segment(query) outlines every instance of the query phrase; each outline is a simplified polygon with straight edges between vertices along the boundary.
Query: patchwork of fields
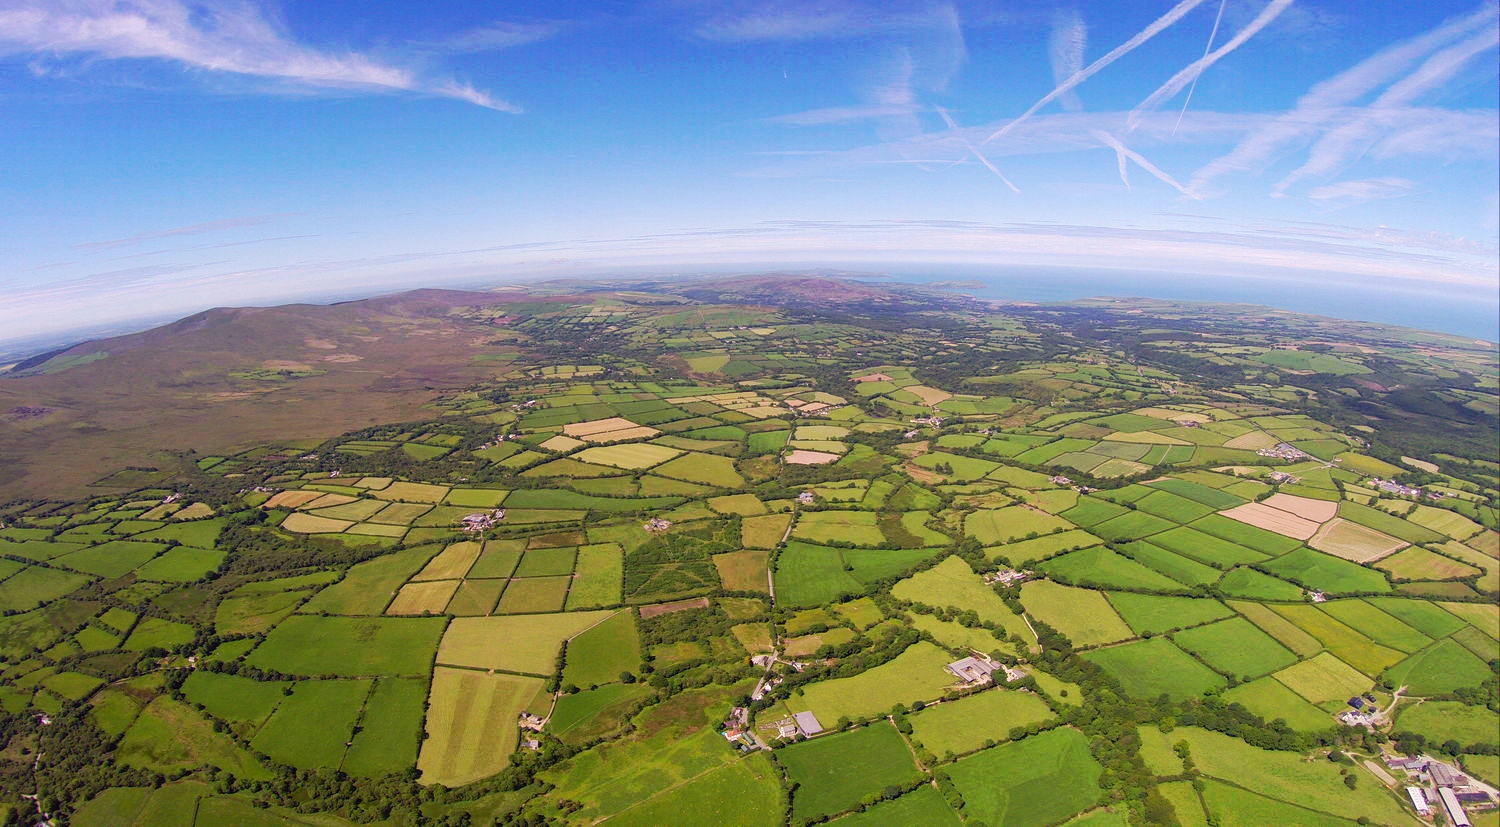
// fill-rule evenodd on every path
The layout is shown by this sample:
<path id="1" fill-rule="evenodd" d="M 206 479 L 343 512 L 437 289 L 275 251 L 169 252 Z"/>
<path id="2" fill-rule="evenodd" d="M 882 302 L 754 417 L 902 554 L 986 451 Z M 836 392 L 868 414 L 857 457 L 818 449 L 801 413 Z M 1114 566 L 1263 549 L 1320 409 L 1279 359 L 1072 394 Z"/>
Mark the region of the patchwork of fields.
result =
<path id="1" fill-rule="evenodd" d="M 662 328 L 697 382 L 657 380 L 598 364 L 506 366 L 526 396 L 461 395 L 433 422 L 376 428 L 324 444 L 266 446 L 197 462 L 214 496 L 150 487 L 73 504 L 23 504 L 0 526 L 0 706 L 10 715 L 74 716 L 109 738 L 121 768 L 189 778 L 152 790 L 136 775 L 80 808 L 75 824 L 208 812 L 242 823 L 295 823 L 277 786 L 298 779 L 331 799 L 344 776 L 419 800 L 439 817 L 524 815 L 540 823 L 1001 824 L 1123 823 L 1130 808 L 1109 796 L 1124 783 L 1189 824 L 1409 822 L 1400 802 L 1371 775 L 1349 788 L 1334 763 L 1305 761 L 1303 751 L 1338 740 L 1336 715 L 1362 696 L 1393 709 L 1384 729 L 1481 755 L 1494 743 L 1494 713 L 1483 706 L 1500 652 L 1496 515 L 1464 480 L 1433 473 L 1461 496 L 1419 503 L 1365 486 L 1394 467 L 1358 452 L 1355 438 L 1286 407 L 1160 392 L 1169 373 L 1117 363 L 1054 361 L 944 389 L 918 369 L 893 363 L 846 370 L 836 395 L 807 377 L 829 361 L 754 353 L 763 341 L 827 335 L 815 326 L 759 325 L 708 309 L 712 332 Z M 1047 407 L 984 391 L 992 386 L 1048 388 L 1069 404 Z M 1094 705 L 1119 697 L 1149 717 L 1103 721 Z M 567 324 L 630 318 L 627 310 L 597 308 Z M 1224 731 L 1272 733 L 1253 745 Z"/>

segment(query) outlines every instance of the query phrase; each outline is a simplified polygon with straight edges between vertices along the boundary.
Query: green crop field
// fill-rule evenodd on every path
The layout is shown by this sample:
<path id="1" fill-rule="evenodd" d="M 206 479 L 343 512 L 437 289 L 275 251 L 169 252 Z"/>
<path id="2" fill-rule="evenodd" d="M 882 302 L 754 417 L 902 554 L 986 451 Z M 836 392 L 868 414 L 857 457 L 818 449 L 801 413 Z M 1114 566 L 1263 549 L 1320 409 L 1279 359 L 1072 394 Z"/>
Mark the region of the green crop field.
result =
<path id="1" fill-rule="evenodd" d="M 746 759 L 712 769 L 682 784 L 674 786 L 611 817 L 608 823 L 617 827 L 657 827 L 664 824 L 700 827 L 773 827 L 780 824 L 782 796 L 779 774 L 765 754 L 757 754 Z"/>
<path id="2" fill-rule="evenodd" d="M 1215 512 L 1214 507 L 1173 493 L 1167 490 L 1160 490 L 1135 502 L 1136 508 L 1143 512 L 1166 519 L 1178 524 L 1185 524 Z"/>
<path id="3" fill-rule="evenodd" d="M 1390 592 L 1390 585 L 1381 573 L 1345 560 L 1305 548 L 1299 548 L 1283 556 L 1262 564 L 1266 569 L 1283 578 L 1301 585 L 1333 594 L 1383 592 Z"/>
<path id="4" fill-rule="evenodd" d="M 520 614 L 558 612 L 563 609 L 572 578 L 568 576 L 538 577 L 511 580 L 504 591 L 495 612 L 501 614 Z"/>
<path id="5" fill-rule="evenodd" d="M 955 678 L 943 668 L 953 659 L 944 651 L 924 640 L 911 646 L 894 659 L 857 675 L 815 683 L 804 687 L 800 696 L 795 695 L 786 703 L 796 711 L 811 710 L 826 727 L 831 727 L 841 718 L 846 717 L 852 720 L 885 713 L 896 703 L 909 704 L 918 701 L 931 701 L 941 696 Z"/>
<path id="6" fill-rule="evenodd" d="M 989 824 L 1022 827 L 1040 827 L 1061 822 L 1071 815 L 1092 807 L 1102 795 L 1097 784 L 1103 768 L 1089 755 L 1087 738 L 1072 728 L 1059 728 L 1016 742 L 995 747 L 962 759 L 946 770 L 966 802 L 966 813 Z"/>
<path id="7" fill-rule="evenodd" d="M 350 568 L 342 580 L 322 590 L 304 607 L 307 612 L 327 612 L 332 614 L 371 615 L 381 614 L 401 585 L 440 551 L 440 547 L 429 545 L 403 550 L 358 564 Z"/>
<path id="8" fill-rule="evenodd" d="M 1313 705 L 1272 676 L 1266 676 L 1225 691 L 1222 696 L 1226 702 L 1239 703 L 1268 722 L 1281 719 L 1295 730 L 1306 732 L 1326 731 L 1336 726 L 1332 716 Z"/>
<path id="9" fill-rule="evenodd" d="M 965 517 L 964 528 L 966 535 L 974 538 L 984 545 L 996 545 L 1026 538 L 1030 535 L 1044 535 L 1059 529 L 1066 530 L 1075 529 L 1074 524 L 1062 518 L 1021 506 L 1015 506 L 994 510 L 983 510 L 974 512 Z"/>
<path id="10" fill-rule="evenodd" d="M 1227 492 L 1222 489 L 1184 479 L 1169 478 L 1149 483 L 1150 487 L 1170 492 L 1184 498 L 1198 502 L 1217 510 L 1227 509 L 1245 503 L 1246 499 Z M 1222 478 L 1226 483 L 1232 482 L 1232 478 Z"/>
<path id="11" fill-rule="evenodd" d="M 617 681 L 622 672 L 638 673 L 641 659 L 639 641 L 633 612 L 621 611 L 571 639 L 567 649 L 567 664 L 563 674 L 563 681 L 583 688 Z"/>
<path id="12" fill-rule="evenodd" d="M 1369 690 L 1373 681 L 1330 653 L 1325 652 L 1275 673 L 1275 678 L 1311 703 L 1318 704 L 1333 701 L 1341 701 Z"/>
<path id="13" fill-rule="evenodd" d="M 1236 617 L 1176 633 L 1171 638 L 1178 646 L 1198 656 L 1217 671 L 1238 677 L 1257 677 L 1292 664 L 1298 660 L 1296 655 L 1245 619 Z"/>
<path id="14" fill-rule="evenodd" d="M 940 758 L 947 753 L 960 755 L 985 747 L 987 741 L 1005 741 L 1011 729 L 1045 722 L 1053 717 L 1052 710 L 1035 694 L 999 689 L 991 689 L 954 701 L 933 705 L 910 717 L 914 739 Z"/>
<path id="15" fill-rule="evenodd" d="M 1234 615 L 1233 611 L 1218 601 L 1208 599 L 1164 596 L 1123 592 L 1107 593 L 1108 600 L 1133 631 L 1138 634 L 1155 634 L 1207 623 Z"/>
<path id="16" fill-rule="evenodd" d="M 1234 542 L 1185 526 L 1163 532 L 1152 537 L 1150 543 L 1185 556 L 1202 563 L 1219 568 L 1229 568 L 1235 565 L 1260 562 L 1268 558 L 1265 554 Z"/>
<path id="17" fill-rule="evenodd" d="M 1009 633 L 1029 638 L 1030 634 L 1024 623 L 1004 602 L 961 558 L 954 556 L 941 561 L 938 565 L 898 582 L 890 592 L 897 598 L 939 608 L 948 607 L 975 612 L 981 620 L 998 624 Z"/>
<path id="18" fill-rule="evenodd" d="M 512 576 L 519 578 L 568 575 L 572 574 L 578 550 L 573 547 L 531 549 L 525 552 Z"/>
<path id="19" fill-rule="evenodd" d="M 543 679 L 460 669 L 434 669 L 423 741 L 416 765 L 424 782 L 458 786 L 490 775 L 504 768 L 518 741 L 517 719 L 520 712 L 528 710 L 544 688 Z"/>
<path id="20" fill-rule="evenodd" d="M 356 777 L 371 777 L 400 772 L 416 764 L 419 744 L 422 736 L 425 701 L 428 695 L 428 682 L 425 677 L 415 679 L 383 678 L 378 681 L 365 704 L 359 720 L 359 727 L 340 767 L 342 771 Z"/>
<path id="21" fill-rule="evenodd" d="M 1223 575 L 1220 570 L 1160 547 L 1149 541 L 1137 541 L 1120 546 L 1136 561 L 1180 583 L 1191 586 L 1209 585 L 1218 582 Z"/>
<path id="22" fill-rule="evenodd" d="M 1152 639 L 1094 650 L 1084 654 L 1085 659 L 1097 664 L 1118 681 L 1130 696 L 1143 699 L 1154 699 L 1163 693 L 1175 700 L 1186 699 L 1226 685 L 1223 678 L 1188 655 L 1165 638 Z"/>
<path id="23" fill-rule="evenodd" d="M 1465 623 L 1440 607 L 1426 601 L 1391 597 L 1373 597 L 1365 599 L 1367 603 L 1391 615 L 1432 638 L 1444 637 L 1464 627 Z"/>
<path id="24" fill-rule="evenodd" d="M 603 543 L 583 546 L 578 549 L 576 572 L 567 597 L 566 608 L 570 611 L 593 608 L 619 603 L 623 576 L 623 556 L 619 546 L 613 543 Z"/>
<path id="25" fill-rule="evenodd" d="M 993 559 L 1008 559 L 1012 565 L 1023 566 L 1031 562 L 1049 557 L 1059 552 L 1077 548 L 1079 549 L 1099 545 L 1102 541 L 1098 538 L 1082 530 L 1072 530 L 1027 540 L 1022 540 L 986 549 L 986 553 Z"/>
<path id="26" fill-rule="evenodd" d="M 290 674 L 352 676 L 373 675 L 417 676 L 426 674 L 446 622 L 443 618 L 356 618 L 295 615 L 279 624 L 247 658 L 249 664 Z"/>
<path id="27" fill-rule="evenodd" d="M 1321 605 L 1323 611 L 1378 643 L 1406 653 L 1414 652 L 1432 642 L 1431 638 L 1391 615 L 1362 600 L 1333 600 Z"/>
<path id="28" fill-rule="evenodd" d="M 1316 606 L 1303 604 L 1299 605 L 1280 605 L 1273 607 L 1276 612 L 1320 640 L 1331 652 L 1366 675 L 1373 676 L 1401 660 L 1403 653 L 1377 644 L 1372 640 Z"/>
<path id="29" fill-rule="evenodd" d="M 1267 555 L 1281 554 L 1298 547 L 1301 543 L 1294 539 L 1246 524 L 1218 514 L 1212 514 L 1191 523 L 1189 527 L 1202 532 Z"/>
<path id="30" fill-rule="evenodd" d="M 613 610 L 565 613 L 454 619 L 443 636 L 437 652 L 437 663 L 453 666 L 507 671 L 539 675 L 551 674 L 562 642 L 612 615 Z M 495 641 L 504 641 L 504 646 L 496 646 Z"/>
<path id="31" fill-rule="evenodd" d="M 299 682 L 255 735 L 251 745 L 278 762 L 301 768 L 337 767 L 341 764 L 354 727 L 371 687 L 370 680 L 320 680 Z"/>
<path id="32" fill-rule="evenodd" d="M 1130 558 L 1102 546 L 1061 555 L 1038 565 L 1037 569 L 1063 583 L 1096 588 L 1133 588 L 1151 591 L 1166 592 L 1185 590 L 1183 585 Z"/>
<path id="33" fill-rule="evenodd" d="M 822 737 L 776 751 L 775 758 L 781 764 L 796 787 L 792 803 L 793 818 L 806 819 L 824 817 L 852 809 L 867 795 L 879 792 L 889 785 L 904 785 L 918 780 L 921 775 L 903 738 L 889 723 L 881 721 L 863 728 Z"/>
<path id="34" fill-rule="evenodd" d="M 1092 496 L 1079 497 L 1077 504 L 1059 515 L 1075 524 L 1086 528 L 1094 526 L 1127 513 L 1128 509 L 1104 499 Z"/>
<path id="35" fill-rule="evenodd" d="M 266 720 L 285 697 L 283 690 L 290 683 L 278 681 L 257 681 L 237 676 L 199 670 L 195 670 L 183 684 L 184 696 L 192 703 L 201 704 L 209 714 L 230 722 L 240 722 L 252 724 L 251 732 Z"/>
<path id="36" fill-rule="evenodd" d="M 1046 581 L 1033 581 L 1023 584 L 1021 602 L 1029 614 L 1056 629 L 1079 647 L 1102 645 L 1132 638 L 1134 634 L 1100 592 L 1061 585 Z"/>
<path id="37" fill-rule="evenodd" d="M 140 567 L 136 575 L 143 580 L 155 580 L 173 582 L 187 582 L 199 580 L 222 564 L 226 556 L 226 552 L 216 550 L 192 548 L 183 546 L 171 549 Z"/>

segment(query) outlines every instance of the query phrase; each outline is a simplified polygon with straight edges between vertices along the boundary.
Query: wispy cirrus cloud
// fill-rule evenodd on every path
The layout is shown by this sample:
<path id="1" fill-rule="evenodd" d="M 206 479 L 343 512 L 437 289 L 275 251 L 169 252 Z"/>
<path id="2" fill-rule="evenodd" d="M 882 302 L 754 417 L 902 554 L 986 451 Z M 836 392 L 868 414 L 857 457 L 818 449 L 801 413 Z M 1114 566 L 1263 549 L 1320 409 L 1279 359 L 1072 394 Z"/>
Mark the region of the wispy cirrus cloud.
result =
<path id="1" fill-rule="evenodd" d="M 1055 84 L 1060 86 L 1069 78 L 1081 72 L 1087 41 L 1087 25 L 1077 10 L 1059 11 L 1054 20 L 1052 33 L 1049 42 L 1049 60 Z M 1080 111 L 1083 107 L 1075 89 L 1070 89 L 1059 98 L 1065 111 Z"/>
<path id="2" fill-rule="evenodd" d="M 1338 205 L 1367 202 L 1405 196 L 1412 191 L 1414 184 L 1411 180 L 1393 177 L 1341 182 L 1334 184 L 1317 187 L 1309 191 L 1308 197 L 1317 202 Z"/>
<path id="3" fill-rule="evenodd" d="M 324 51 L 299 44 L 277 28 L 254 6 L 244 1 L 212 4 L 189 0 L 0 0 L 0 53 L 107 60 L 152 59 L 171 61 L 194 70 L 226 73 L 292 84 L 301 88 L 335 88 L 414 92 L 452 98 L 499 111 L 517 113 L 520 108 L 454 78 L 428 78 L 413 70 L 354 52 Z"/>
<path id="4" fill-rule="evenodd" d="M 556 36 L 564 30 L 564 24 L 557 22 L 522 23 L 498 21 L 437 40 L 422 42 L 419 46 L 430 51 L 457 54 L 467 54 L 506 50 L 550 39 Z"/>
<path id="5" fill-rule="evenodd" d="M 77 249 L 94 251 L 114 249 L 131 246 L 145 242 L 184 236 L 204 234 L 246 227 L 266 225 L 276 219 L 274 215 L 258 215 L 230 218 L 159 230 L 147 231 L 121 238 L 81 243 L 74 245 Z"/>

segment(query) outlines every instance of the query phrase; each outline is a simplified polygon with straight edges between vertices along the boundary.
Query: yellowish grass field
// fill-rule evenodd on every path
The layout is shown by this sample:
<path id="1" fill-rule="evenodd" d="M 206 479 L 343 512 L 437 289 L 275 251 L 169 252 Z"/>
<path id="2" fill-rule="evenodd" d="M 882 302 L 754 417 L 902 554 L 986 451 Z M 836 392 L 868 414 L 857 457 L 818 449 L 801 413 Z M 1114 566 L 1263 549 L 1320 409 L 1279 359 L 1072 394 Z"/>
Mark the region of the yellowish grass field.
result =
<path id="1" fill-rule="evenodd" d="M 418 581 L 457 579 L 464 576 L 482 551 L 482 544 L 478 542 L 464 541 L 451 544 L 429 562 L 426 567 L 412 579 Z"/>
<path id="2" fill-rule="evenodd" d="M 1169 436 L 1150 431 L 1141 431 L 1139 432 L 1115 432 L 1102 437 L 1105 441 L 1140 444 L 1189 445 L 1192 443 Z"/>
<path id="3" fill-rule="evenodd" d="M 1358 563 L 1364 563 L 1379 560 L 1407 547 L 1408 543 L 1355 523 L 1337 517 L 1324 525 L 1308 543 L 1309 547 Z"/>
<path id="4" fill-rule="evenodd" d="M 197 503 L 195 502 L 179 510 L 171 516 L 171 520 L 180 521 L 193 520 L 212 516 L 215 512 L 211 507 L 204 503 Z"/>
<path id="5" fill-rule="evenodd" d="M 764 551 L 738 551 L 714 555 L 713 560 L 725 588 L 734 591 L 756 591 L 765 592 L 769 589 L 766 571 L 769 553 Z"/>
<path id="6" fill-rule="evenodd" d="M 902 389 L 914 394 L 921 398 L 922 402 L 930 407 L 935 406 L 942 402 L 952 398 L 952 394 L 942 390 L 922 385 L 911 385 Z"/>
<path id="7" fill-rule="evenodd" d="M 461 581 L 457 580 L 440 580 L 427 582 L 411 582 L 402 587 L 386 611 L 387 615 L 418 615 L 430 612 L 436 614 L 442 613 Z"/>
<path id="8" fill-rule="evenodd" d="M 746 518 L 741 521 L 742 545 L 750 549 L 773 549 L 779 544 L 792 520 L 793 514 L 772 514 L 763 516 Z"/>
<path id="9" fill-rule="evenodd" d="M 299 508 L 309 511 L 356 502 L 358 498 L 338 493 L 323 493 L 318 497 L 305 503 Z"/>
<path id="10" fill-rule="evenodd" d="M 563 426 L 564 434 L 573 437 L 585 437 L 606 432 L 638 427 L 638 423 L 622 417 L 614 417 L 569 424 Z"/>
<path id="11" fill-rule="evenodd" d="M 439 668 L 434 671 L 425 726 L 426 735 L 417 764 L 423 783 L 456 787 L 496 773 L 505 767 L 518 742 L 517 718 L 523 710 L 545 715 L 546 709 L 528 707 L 545 701 L 543 680 L 538 678 Z"/>
<path id="12" fill-rule="evenodd" d="M 684 453 L 680 450 L 659 445 L 644 444 L 593 447 L 584 450 L 573 456 L 579 461 L 631 470 L 638 470 L 652 467 L 672 459 Z"/>
<path id="13" fill-rule="evenodd" d="M 445 486 L 408 482 L 396 482 L 377 492 L 373 492 L 373 496 L 387 500 L 436 504 L 442 501 L 449 491 L 449 487 Z"/>
<path id="14" fill-rule="evenodd" d="M 352 521 L 327 518 L 298 512 L 288 515 L 281 525 L 284 530 L 300 533 L 336 533 L 341 532 L 353 525 Z"/>
<path id="15" fill-rule="evenodd" d="M 287 490 L 279 492 L 263 503 L 263 508 L 296 508 L 319 498 L 324 492 L 297 490 Z"/>
<path id="16" fill-rule="evenodd" d="M 391 477 L 364 477 L 351 484 L 355 487 L 371 490 L 379 490 L 389 486 L 393 480 Z"/>
<path id="17" fill-rule="evenodd" d="M 616 610 L 465 618 L 457 618 L 449 626 L 439 646 L 437 660 L 439 664 L 482 669 L 493 669 L 539 675 L 551 675 L 561 643 L 614 614 Z"/>
<path id="18" fill-rule="evenodd" d="M 1264 431 L 1253 431 L 1233 438 L 1225 442 L 1222 447 L 1243 450 L 1257 450 L 1274 447 L 1280 440 Z"/>
<path id="19" fill-rule="evenodd" d="M 767 512 L 765 505 L 756 497 L 752 494 L 738 494 L 710 498 L 706 501 L 709 507 L 720 514 L 730 515 L 751 516 L 763 515 Z"/>
<path id="20" fill-rule="evenodd" d="M 565 435 L 557 435 L 541 443 L 540 447 L 549 451 L 564 452 L 572 450 L 586 444 L 584 441 Z"/>

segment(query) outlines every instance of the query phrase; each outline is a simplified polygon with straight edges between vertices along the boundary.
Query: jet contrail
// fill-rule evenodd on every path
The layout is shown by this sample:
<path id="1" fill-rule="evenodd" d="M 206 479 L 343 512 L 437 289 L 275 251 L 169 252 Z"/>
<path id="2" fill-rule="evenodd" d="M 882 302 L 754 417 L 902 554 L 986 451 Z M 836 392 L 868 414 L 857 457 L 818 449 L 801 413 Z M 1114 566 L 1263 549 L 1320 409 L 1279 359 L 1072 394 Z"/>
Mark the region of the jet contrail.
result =
<path id="1" fill-rule="evenodd" d="M 1133 161 L 1147 172 L 1190 198 L 1198 200 L 1197 196 L 1190 192 L 1172 177 L 1139 154 L 1130 149 L 1112 135 L 1101 130 L 1094 130 L 1090 134 L 1115 150 L 1119 161 L 1121 176 L 1127 187 L 1130 187 L 1126 174 L 1126 159 Z"/>
<path id="2" fill-rule="evenodd" d="M 935 107 L 937 111 L 953 133 L 981 163 L 997 176 L 1016 194 L 1020 194 L 1020 190 L 970 141 L 962 133 L 955 122 L 943 107 Z"/>
<path id="3" fill-rule="evenodd" d="M 1021 115 L 996 131 L 982 142 L 986 144 L 1006 134 L 1047 104 L 1081 84 L 1096 73 L 1135 49 L 1200 5 L 1205 0 L 1182 0 L 1179 4 L 1151 24 L 1145 29 L 1082 70 L 1074 74 L 1034 104 Z"/>
<path id="4" fill-rule="evenodd" d="M 1132 130 L 1137 127 L 1143 114 L 1175 95 L 1190 83 L 1195 81 L 1205 70 L 1250 39 L 1296 0 L 1272 0 L 1248 25 L 1222 46 L 1177 73 L 1132 110 L 1127 120 L 1127 129 Z"/>
<path id="5" fill-rule="evenodd" d="M 1227 5 L 1227 0 L 1222 0 L 1206 44 L 1203 57 L 1207 57 L 1210 52 L 1222 19 L 1224 11 Z M 1198 76 L 1195 76 L 1189 89 L 1172 134 L 1175 136 L 1185 115 L 1196 87 Z"/>

